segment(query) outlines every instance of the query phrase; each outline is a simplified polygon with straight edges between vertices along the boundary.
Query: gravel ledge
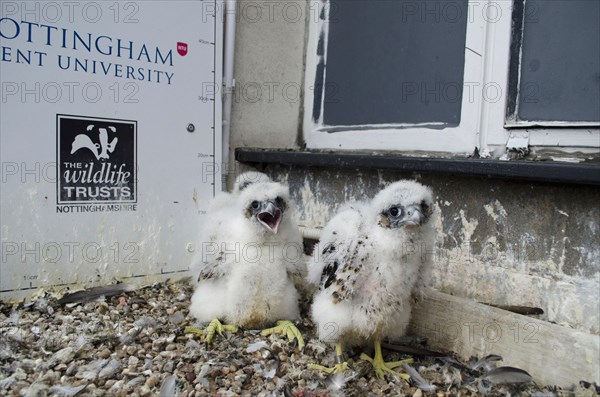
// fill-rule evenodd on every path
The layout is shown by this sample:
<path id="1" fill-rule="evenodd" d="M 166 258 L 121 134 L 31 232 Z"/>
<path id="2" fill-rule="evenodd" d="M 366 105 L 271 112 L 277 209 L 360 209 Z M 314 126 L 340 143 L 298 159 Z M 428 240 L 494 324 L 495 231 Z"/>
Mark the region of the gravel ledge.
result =
<path id="1" fill-rule="evenodd" d="M 484 369 L 470 363 L 459 363 L 449 352 L 446 358 L 416 358 L 412 365 L 433 389 L 392 376 L 383 380 L 377 379 L 367 362 L 355 361 L 353 374 L 331 378 L 307 369 L 309 362 L 333 366 L 333 349 L 317 340 L 309 319 L 297 324 L 307 343 L 303 352 L 299 352 L 281 336 L 261 337 L 257 331 L 246 330 L 216 338 L 214 344 L 207 348 L 196 336 L 182 333 L 186 325 L 198 326 L 188 316 L 188 306 L 193 289 L 187 281 L 174 283 L 161 283 L 105 299 L 82 303 L 58 304 L 56 297 L 46 293 L 30 304 L 11 305 L 0 303 L 0 396 L 125 396 L 140 397 L 160 395 L 185 397 L 216 396 L 285 396 L 306 397 L 347 396 L 465 396 L 486 395 L 595 396 L 597 392 L 595 385 L 581 384 L 570 390 L 515 381 L 509 377 L 500 381 L 485 377 Z M 395 360 L 407 357 L 396 352 L 384 352 L 386 360 Z M 306 314 L 307 305 L 304 301 L 303 309 Z"/>

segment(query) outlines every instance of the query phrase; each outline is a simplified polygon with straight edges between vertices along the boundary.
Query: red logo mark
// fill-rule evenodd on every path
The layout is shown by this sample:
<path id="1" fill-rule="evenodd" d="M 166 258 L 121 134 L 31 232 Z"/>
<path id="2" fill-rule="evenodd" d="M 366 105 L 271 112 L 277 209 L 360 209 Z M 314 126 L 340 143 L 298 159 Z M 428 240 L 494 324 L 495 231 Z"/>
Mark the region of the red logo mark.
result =
<path id="1" fill-rule="evenodd" d="M 186 43 L 178 42 L 177 45 L 177 51 L 180 56 L 184 56 L 187 54 L 188 50 L 188 46 Z"/>

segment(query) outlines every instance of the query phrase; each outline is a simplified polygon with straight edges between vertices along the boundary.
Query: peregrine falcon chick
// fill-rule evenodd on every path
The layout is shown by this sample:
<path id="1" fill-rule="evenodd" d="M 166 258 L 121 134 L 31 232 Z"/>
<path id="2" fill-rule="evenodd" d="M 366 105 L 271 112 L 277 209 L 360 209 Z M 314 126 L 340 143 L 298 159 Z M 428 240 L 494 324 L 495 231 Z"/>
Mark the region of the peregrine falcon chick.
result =
<path id="1" fill-rule="evenodd" d="M 191 299 L 190 314 L 200 322 L 210 324 L 202 331 L 187 328 L 188 332 L 204 333 L 206 342 L 211 343 L 215 333 L 221 334 L 223 330 L 237 331 L 237 327 L 259 328 L 278 322 L 276 327 L 264 330 L 263 335 L 274 333 L 284 333 L 291 341 L 296 338 L 301 349 L 304 345 L 303 338 L 291 321 L 299 318 L 299 296 L 292 280 L 292 274 L 304 265 L 302 261 L 302 237 L 292 218 L 293 208 L 286 186 L 263 180 L 248 184 L 239 184 L 226 202 L 213 207 L 216 213 L 209 214 L 201 243 L 203 247 L 191 268 L 197 276 L 197 287 Z M 221 319 L 229 325 L 221 324 Z"/>
<path id="2" fill-rule="evenodd" d="M 319 284 L 311 309 L 311 315 L 318 328 L 319 339 L 336 345 L 336 364 L 332 369 L 313 364 L 310 368 L 339 373 L 349 367 L 343 359 L 343 343 L 360 346 L 366 341 L 374 342 L 375 354 L 373 358 L 363 354 L 361 358 L 371 362 L 378 377 L 383 377 L 386 372 L 397 374 L 393 369 L 405 362 L 384 362 L 381 350 L 381 340 L 385 338 L 396 339 L 404 335 L 410 319 L 412 297 L 416 285 L 420 289 L 427 281 L 431 256 L 427 254 L 433 242 L 432 222 L 429 222 L 433 207 L 433 195 L 430 189 L 414 181 L 402 180 L 392 184 L 377 194 L 371 202 L 354 204 L 341 210 L 323 229 L 320 242 L 316 247 L 309 265 L 308 281 Z"/>

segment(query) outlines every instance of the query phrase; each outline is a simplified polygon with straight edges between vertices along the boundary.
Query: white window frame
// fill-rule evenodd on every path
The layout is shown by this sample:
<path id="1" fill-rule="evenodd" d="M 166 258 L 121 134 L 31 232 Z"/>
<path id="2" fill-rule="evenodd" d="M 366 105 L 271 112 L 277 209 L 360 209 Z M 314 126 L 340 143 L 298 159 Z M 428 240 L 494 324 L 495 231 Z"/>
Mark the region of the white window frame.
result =
<path id="1" fill-rule="evenodd" d="M 307 48 L 303 129 L 305 141 L 308 149 L 403 151 L 419 151 L 449 153 L 472 153 L 475 147 L 492 152 L 496 149 L 504 149 L 514 127 L 518 127 L 519 133 L 529 136 L 529 146 L 549 147 L 569 149 L 580 148 L 595 151 L 600 148 L 600 127 L 592 125 L 582 128 L 574 128 L 578 123 L 558 123 L 548 124 L 559 128 L 521 123 L 516 126 L 506 120 L 506 105 L 508 97 L 508 75 L 510 54 L 513 0 L 469 0 L 466 38 L 464 84 L 460 124 L 456 127 L 428 128 L 426 124 L 404 124 L 341 126 L 329 126 L 323 124 L 323 103 L 321 103 L 320 121 L 313 122 L 314 87 L 318 62 L 317 47 L 320 33 L 324 34 L 324 57 L 327 57 L 328 33 L 328 16 L 323 20 L 310 20 Z M 327 14 L 329 4 L 318 1 L 319 13 L 323 9 Z M 325 101 L 325 94 L 320 99 Z"/>

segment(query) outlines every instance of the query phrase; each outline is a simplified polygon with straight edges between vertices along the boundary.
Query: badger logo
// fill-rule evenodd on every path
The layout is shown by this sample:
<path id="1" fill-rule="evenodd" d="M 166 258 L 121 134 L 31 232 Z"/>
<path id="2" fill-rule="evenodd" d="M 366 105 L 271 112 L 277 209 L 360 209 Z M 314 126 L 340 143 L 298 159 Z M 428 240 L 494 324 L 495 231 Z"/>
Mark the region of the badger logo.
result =
<path id="1" fill-rule="evenodd" d="M 99 128 L 99 143 L 94 143 L 88 135 L 84 134 L 80 134 L 76 136 L 72 144 L 71 153 L 72 154 L 81 149 L 86 148 L 90 150 L 95 156 L 97 160 L 101 160 L 103 161 L 109 159 L 109 154 L 114 151 L 118 141 L 116 137 L 109 143 L 107 129 L 105 128 Z M 92 124 L 87 126 L 87 131 L 93 131 L 94 125 Z M 114 133 L 116 132 L 116 128 L 112 126 L 107 127 Z"/>

